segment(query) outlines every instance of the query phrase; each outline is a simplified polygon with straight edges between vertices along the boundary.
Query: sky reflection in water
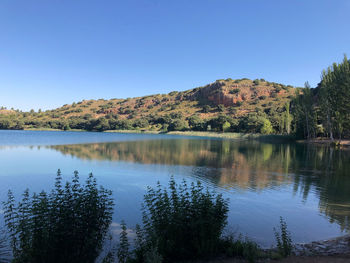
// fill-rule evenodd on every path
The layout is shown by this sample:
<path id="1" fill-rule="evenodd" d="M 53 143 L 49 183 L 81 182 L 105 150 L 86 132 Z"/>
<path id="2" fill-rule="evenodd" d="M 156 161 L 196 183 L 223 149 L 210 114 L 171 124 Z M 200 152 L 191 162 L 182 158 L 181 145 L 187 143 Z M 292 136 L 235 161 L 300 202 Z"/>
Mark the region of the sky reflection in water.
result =
<path id="1" fill-rule="evenodd" d="M 237 231 L 254 239 L 263 245 L 268 246 L 273 242 L 273 227 L 277 225 L 280 215 L 285 218 L 296 242 L 304 242 L 333 237 L 346 233 L 350 228 L 349 218 L 350 214 L 350 176 L 347 172 L 350 168 L 350 152 L 330 149 L 325 147 L 290 144 L 271 144 L 248 141 L 243 142 L 159 135 L 141 135 L 115 134 L 111 135 L 90 133 L 80 133 L 79 140 L 76 133 L 23 132 L 15 134 L 17 144 L 13 139 L 14 135 L 0 131 L 0 144 L 9 146 L 0 146 L 0 201 L 6 200 L 7 189 L 13 189 L 18 197 L 27 186 L 31 191 L 50 190 L 53 184 L 56 170 L 60 167 L 65 178 L 69 178 L 75 169 L 79 171 L 83 180 L 90 171 L 95 174 L 99 183 L 112 190 L 116 200 L 116 205 L 114 219 L 116 227 L 122 218 L 132 227 L 141 220 L 140 206 L 147 186 L 154 186 L 158 180 L 165 186 L 172 174 L 176 180 L 201 181 L 210 188 L 222 193 L 226 197 L 230 199 L 229 231 Z M 63 145 L 62 133 L 68 143 L 93 142 L 93 143 Z M 42 146 L 22 146 L 28 136 L 34 145 Z M 108 140 L 120 141 L 107 143 Z"/>

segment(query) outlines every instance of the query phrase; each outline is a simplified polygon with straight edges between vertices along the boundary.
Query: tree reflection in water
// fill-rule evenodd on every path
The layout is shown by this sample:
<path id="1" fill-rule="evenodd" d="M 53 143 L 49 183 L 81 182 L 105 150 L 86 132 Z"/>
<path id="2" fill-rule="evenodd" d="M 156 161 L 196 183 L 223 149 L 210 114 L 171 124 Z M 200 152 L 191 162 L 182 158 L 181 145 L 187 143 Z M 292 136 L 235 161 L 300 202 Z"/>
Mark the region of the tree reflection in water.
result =
<path id="1" fill-rule="evenodd" d="M 250 191 L 263 191 L 267 189 L 273 189 L 285 185 L 292 185 L 294 193 L 302 192 L 305 202 L 311 190 L 319 198 L 319 211 L 328 217 L 330 222 L 335 222 L 341 226 L 342 230 L 350 228 L 350 150 L 337 150 L 330 147 L 301 144 L 278 144 L 262 143 L 254 141 L 243 141 L 195 139 L 168 139 L 166 140 L 151 140 L 108 143 L 84 144 L 49 146 L 65 155 L 70 155 L 81 159 L 94 160 L 126 161 L 147 164 L 159 164 L 193 166 L 193 175 L 200 177 L 224 188 L 234 188 Z"/>

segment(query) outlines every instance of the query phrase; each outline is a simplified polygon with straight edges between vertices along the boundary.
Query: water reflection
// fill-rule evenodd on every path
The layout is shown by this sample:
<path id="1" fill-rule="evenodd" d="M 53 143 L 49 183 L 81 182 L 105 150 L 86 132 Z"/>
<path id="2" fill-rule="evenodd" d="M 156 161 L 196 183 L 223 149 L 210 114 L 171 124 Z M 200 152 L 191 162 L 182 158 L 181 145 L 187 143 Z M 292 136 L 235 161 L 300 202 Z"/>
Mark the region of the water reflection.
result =
<path id="1" fill-rule="evenodd" d="M 311 192 L 316 195 L 319 201 L 319 211 L 331 222 L 336 222 L 343 229 L 350 230 L 350 151 L 338 150 L 322 146 L 310 146 L 298 144 L 269 144 L 250 141 L 240 142 L 234 142 L 229 140 L 171 139 L 169 140 L 152 140 L 106 143 L 47 146 L 64 154 L 86 160 L 97 160 L 124 161 L 145 164 L 178 165 L 194 167 L 192 175 L 208 181 L 222 188 L 256 192 L 285 187 L 292 187 L 294 194 L 301 193 L 305 203 Z"/>

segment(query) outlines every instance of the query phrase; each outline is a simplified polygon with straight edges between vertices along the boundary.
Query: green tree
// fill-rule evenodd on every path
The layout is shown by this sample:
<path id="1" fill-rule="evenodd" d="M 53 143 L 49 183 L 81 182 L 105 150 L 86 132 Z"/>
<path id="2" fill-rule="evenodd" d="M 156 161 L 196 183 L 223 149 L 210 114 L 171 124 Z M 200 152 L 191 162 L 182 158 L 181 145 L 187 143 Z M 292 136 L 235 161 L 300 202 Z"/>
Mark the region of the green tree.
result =
<path id="1" fill-rule="evenodd" d="M 98 130 L 99 131 L 104 131 L 110 129 L 109 121 L 104 117 L 100 117 L 97 121 L 94 127 L 94 129 Z"/>
<path id="2" fill-rule="evenodd" d="M 222 127 L 222 131 L 225 132 L 229 131 L 229 130 L 231 126 L 231 124 L 227 121 L 223 123 Z"/>
<path id="3" fill-rule="evenodd" d="M 168 131 L 184 131 L 188 129 L 189 127 L 188 122 L 186 120 L 182 119 L 174 119 L 176 120 L 172 120 L 168 127 Z"/>
<path id="4" fill-rule="evenodd" d="M 267 134 L 272 134 L 273 132 L 273 128 L 270 121 L 268 119 L 264 119 L 263 121 L 263 125 L 261 126 L 260 133 L 262 134 L 269 135 Z"/>
<path id="5" fill-rule="evenodd" d="M 117 254 L 118 258 L 118 262 L 122 263 L 126 263 L 128 259 L 129 255 L 129 248 L 130 246 L 127 235 L 127 230 L 126 225 L 124 221 L 122 221 L 121 224 L 121 228 L 122 230 L 120 234 L 120 240 L 118 249 Z"/>

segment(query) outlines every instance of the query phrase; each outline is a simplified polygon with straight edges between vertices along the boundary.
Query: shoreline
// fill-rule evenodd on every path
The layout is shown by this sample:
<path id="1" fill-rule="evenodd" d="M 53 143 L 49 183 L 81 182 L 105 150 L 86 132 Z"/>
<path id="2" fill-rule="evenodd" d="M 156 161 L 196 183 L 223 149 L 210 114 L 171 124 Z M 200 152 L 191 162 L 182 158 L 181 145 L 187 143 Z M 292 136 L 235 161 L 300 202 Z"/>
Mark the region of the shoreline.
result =
<path id="1" fill-rule="evenodd" d="M 342 236 L 328 239 L 324 240 L 314 241 L 307 243 L 300 243 L 294 244 L 293 253 L 297 256 L 330 256 L 340 254 L 350 254 L 350 233 Z"/>
<path id="2" fill-rule="evenodd" d="M 186 136 L 214 138 L 224 139 L 239 140 L 256 140 L 266 142 L 294 142 L 295 140 L 293 136 L 285 135 L 278 135 L 272 134 L 268 135 L 258 134 L 245 133 L 221 132 L 197 131 L 172 131 L 168 132 L 147 130 L 114 130 L 96 131 L 92 131 L 76 129 L 66 130 L 66 131 L 58 129 L 39 129 L 33 128 L 35 129 L 29 128 L 31 129 L 22 129 L 28 131 L 45 131 L 78 132 L 92 132 L 111 133 L 115 133 L 138 134 L 156 134 L 173 135 Z"/>
<path id="3" fill-rule="evenodd" d="M 350 147 L 350 140 L 346 140 L 342 139 L 343 140 L 338 140 L 336 139 L 332 140 L 328 138 L 315 138 L 317 139 L 305 140 L 297 140 L 297 142 L 302 143 L 312 144 L 319 145 L 329 145 L 339 147 Z"/>
<path id="4" fill-rule="evenodd" d="M 92 131 L 80 129 L 75 129 L 65 130 L 46 128 L 26 128 L 18 131 L 45 131 L 68 132 L 86 132 L 109 133 L 115 133 L 138 134 L 158 134 L 173 135 L 186 136 L 214 138 L 222 139 L 241 140 L 254 140 L 264 142 L 278 143 L 293 142 L 305 144 L 318 145 L 324 145 L 345 148 L 350 148 L 350 140 L 345 139 L 339 140 L 331 140 L 327 138 L 319 138 L 308 140 L 297 140 L 294 136 L 290 135 L 279 135 L 275 134 L 265 135 L 261 134 L 241 133 L 226 132 L 202 131 L 174 131 L 166 132 L 154 130 L 114 130 L 96 131 Z"/>

